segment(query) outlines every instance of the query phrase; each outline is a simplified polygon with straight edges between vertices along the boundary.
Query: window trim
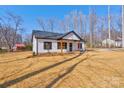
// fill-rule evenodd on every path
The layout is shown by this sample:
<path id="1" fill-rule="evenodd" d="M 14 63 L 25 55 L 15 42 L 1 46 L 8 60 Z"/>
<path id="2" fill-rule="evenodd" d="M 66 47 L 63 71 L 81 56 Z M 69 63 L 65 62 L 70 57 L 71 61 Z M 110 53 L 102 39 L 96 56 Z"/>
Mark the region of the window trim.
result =
<path id="1" fill-rule="evenodd" d="M 83 47 L 82 48 L 82 43 L 78 43 L 78 49 L 82 49 Z"/>
<path id="2" fill-rule="evenodd" d="M 62 42 L 62 45 L 63 49 L 67 49 L 67 42 Z M 57 49 L 61 49 L 61 42 L 57 42 Z"/>
<path id="3" fill-rule="evenodd" d="M 52 50 L 52 42 L 45 42 L 43 43 L 44 45 L 44 50 Z M 50 44 L 50 48 L 48 48 L 50 49 L 46 48 L 45 44 L 48 43 Z"/>
<path id="4" fill-rule="evenodd" d="M 80 43 L 80 49 L 84 48 L 82 47 L 82 43 Z"/>

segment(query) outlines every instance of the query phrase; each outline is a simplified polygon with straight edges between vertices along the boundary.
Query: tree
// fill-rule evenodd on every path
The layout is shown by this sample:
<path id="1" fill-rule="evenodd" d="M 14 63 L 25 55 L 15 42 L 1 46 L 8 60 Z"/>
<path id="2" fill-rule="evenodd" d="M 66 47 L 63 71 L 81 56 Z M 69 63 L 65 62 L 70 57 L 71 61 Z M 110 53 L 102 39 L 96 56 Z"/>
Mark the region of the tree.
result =
<path id="1" fill-rule="evenodd" d="M 83 20 L 83 16 L 82 12 L 79 12 L 79 19 L 80 31 L 79 32 L 82 38 L 84 35 L 84 27 Z"/>
<path id="2" fill-rule="evenodd" d="M 70 19 L 71 19 L 69 15 L 65 15 L 63 21 L 62 19 L 59 23 L 59 27 L 62 31 L 62 32 L 66 33 L 70 31 L 70 22 L 71 24 Z"/>
<path id="3" fill-rule="evenodd" d="M 110 6 L 108 6 L 108 37 L 109 41 L 111 38 L 111 34 L 110 30 L 111 32 L 111 26 L 110 28 L 111 23 L 109 22 L 111 22 L 110 17 Z M 110 46 L 110 42 L 108 42 L 109 48 L 110 48 L 111 44 Z"/>
<path id="4" fill-rule="evenodd" d="M 1 18 L 2 19 L 1 26 L 1 31 L 2 37 L 7 45 L 9 49 L 10 52 L 14 46 L 16 42 L 18 37 L 18 33 L 23 30 L 21 26 L 22 24 L 22 18 L 21 17 L 9 12 L 8 12 L 5 14 L 7 15 Z"/>
<path id="5" fill-rule="evenodd" d="M 48 27 L 51 32 L 53 32 L 55 27 L 55 18 L 51 18 L 49 19 L 48 20 Z"/>
<path id="6" fill-rule="evenodd" d="M 124 5 L 122 5 L 122 46 L 124 49 Z"/>
<path id="7" fill-rule="evenodd" d="M 32 45 L 31 39 L 32 41 L 32 35 L 30 34 L 26 34 L 24 38 L 24 41 L 25 45 Z"/>
<path id="8" fill-rule="evenodd" d="M 45 22 L 43 18 L 38 18 L 37 21 L 39 25 L 43 31 L 46 31 Z"/>
<path id="9" fill-rule="evenodd" d="M 106 17 L 104 16 L 100 17 L 99 18 L 98 31 L 99 39 L 98 37 L 99 42 L 103 42 L 101 41 L 107 38 L 107 36 L 105 28 L 106 24 L 105 26 L 106 22 Z"/>
<path id="10" fill-rule="evenodd" d="M 95 36 L 94 38 L 94 33 L 96 29 L 96 26 L 97 22 L 96 17 L 95 8 L 93 7 L 89 9 L 89 19 L 90 33 L 90 48 L 92 48 L 94 44 L 94 40 Z"/>
<path id="11" fill-rule="evenodd" d="M 79 33 L 78 26 L 78 13 L 75 9 L 75 11 L 72 11 L 72 15 L 73 25 L 74 31 L 77 33 Z"/>
<path id="12" fill-rule="evenodd" d="M 37 21 L 39 25 L 43 31 L 48 31 L 46 30 L 53 32 L 54 32 L 55 28 L 56 20 L 55 18 L 50 18 L 47 20 L 45 20 L 45 19 L 41 17 L 37 19 Z"/>
<path id="13" fill-rule="evenodd" d="M 65 31 L 68 32 L 69 32 L 70 26 L 70 17 L 71 16 L 67 15 L 65 17 L 65 23 L 64 21 L 65 25 Z"/>

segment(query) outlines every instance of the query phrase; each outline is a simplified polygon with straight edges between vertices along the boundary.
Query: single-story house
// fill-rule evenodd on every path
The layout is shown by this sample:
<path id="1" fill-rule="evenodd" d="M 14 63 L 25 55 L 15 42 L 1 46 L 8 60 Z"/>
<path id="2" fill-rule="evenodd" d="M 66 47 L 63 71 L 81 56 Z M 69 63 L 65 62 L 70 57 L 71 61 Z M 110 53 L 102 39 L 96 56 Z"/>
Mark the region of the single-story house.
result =
<path id="1" fill-rule="evenodd" d="M 121 38 L 119 38 L 115 40 L 109 39 L 104 39 L 102 42 L 102 46 L 104 47 L 108 47 L 109 43 L 111 47 L 115 47 L 119 48 L 122 47 L 122 42 Z"/>
<path id="2" fill-rule="evenodd" d="M 85 50 L 84 40 L 79 36 L 76 32 L 72 31 L 62 34 L 62 33 L 49 32 L 36 30 L 33 30 L 32 34 L 33 48 L 33 53 L 36 54 L 51 52 L 58 52 L 62 53 L 65 52 L 69 52 L 79 50 L 83 50 L 81 51 Z"/>
<path id="3" fill-rule="evenodd" d="M 102 42 L 102 47 L 108 47 L 110 43 L 111 48 L 112 47 L 116 46 L 115 45 L 115 41 L 111 39 L 104 39 Z"/>
<path id="4" fill-rule="evenodd" d="M 121 38 L 117 39 L 115 41 L 115 46 L 119 48 L 123 47 L 122 46 L 122 42 Z"/>

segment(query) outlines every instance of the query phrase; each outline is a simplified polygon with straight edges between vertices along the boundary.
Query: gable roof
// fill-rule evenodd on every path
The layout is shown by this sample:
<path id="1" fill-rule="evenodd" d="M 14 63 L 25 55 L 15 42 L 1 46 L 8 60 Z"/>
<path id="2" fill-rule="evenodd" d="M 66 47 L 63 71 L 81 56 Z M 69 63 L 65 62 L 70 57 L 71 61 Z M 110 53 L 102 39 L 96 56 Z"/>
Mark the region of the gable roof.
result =
<path id="1" fill-rule="evenodd" d="M 57 40 L 64 39 L 62 38 L 68 35 L 68 34 L 73 33 L 82 41 L 84 41 L 78 34 L 73 31 L 72 31 L 65 33 L 58 33 L 45 31 L 35 30 L 33 30 L 32 36 L 35 35 L 35 38 L 48 39 L 53 39 Z"/>
<path id="2" fill-rule="evenodd" d="M 36 38 L 43 38 L 46 39 L 44 38 L 49 39 L 58 39 L 64 35 L 62 34 L 53 32 L 43 31 L 37 30 L 33 30 L 33 33 L 31 34 L 35 35 Z"/>
<path id="3" fill-rule="evenodd" d="M 83 40 L 76 32 L 72 31 L 69 32 L 64 34 L 60 39 L 61 39 L 71 33 L 75 34 L 80 40 Z"/>
<path id="4" fill-rule="evenodd" d="M 114 41 L 123 41 L 121 39 L 117 39 Z"/>

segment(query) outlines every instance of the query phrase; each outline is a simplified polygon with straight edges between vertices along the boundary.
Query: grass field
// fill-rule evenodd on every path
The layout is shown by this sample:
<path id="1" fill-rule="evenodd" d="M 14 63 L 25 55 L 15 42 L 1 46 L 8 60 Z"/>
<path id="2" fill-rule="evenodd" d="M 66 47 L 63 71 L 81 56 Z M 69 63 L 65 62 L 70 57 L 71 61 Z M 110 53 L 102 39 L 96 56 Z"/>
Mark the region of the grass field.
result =
<path id="1" fill-rule="evenodd" d="M 124 51 L 116 50 L 111 51 L 107 50 L 99 50 L 97 49 L 92 51 L 88 51 L 82 54 L 77 53 L 63 55 L 51 56 L 41 56 L 31 57 L 32 53 L 30 52 L 20 52 L 8 53 L 0 54 L 0 87 L 90 87 L 124 87 Z"/>

